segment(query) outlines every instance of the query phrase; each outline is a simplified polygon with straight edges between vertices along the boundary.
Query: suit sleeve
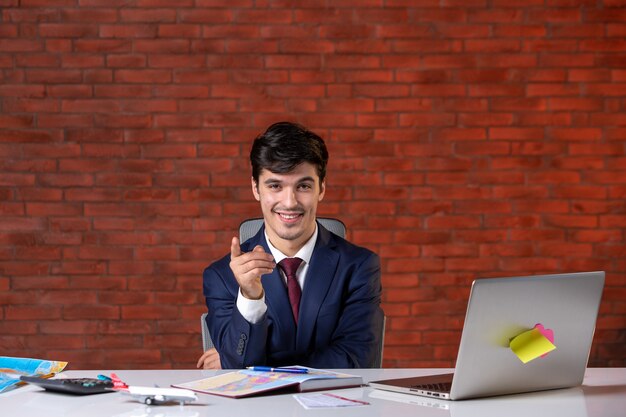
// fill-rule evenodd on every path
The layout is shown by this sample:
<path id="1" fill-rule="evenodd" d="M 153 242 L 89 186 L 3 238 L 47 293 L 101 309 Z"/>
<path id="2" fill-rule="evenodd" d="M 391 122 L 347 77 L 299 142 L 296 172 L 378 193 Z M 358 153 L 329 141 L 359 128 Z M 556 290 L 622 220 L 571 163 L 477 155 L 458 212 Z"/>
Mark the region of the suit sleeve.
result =
<path id="1" fill-rule="evenodd" d="M 377 356 L 382 334 L 383 322 L 384 315 L 380 306 L 382 291 L 380 261 L 378 255 L 368 251 L 365 257 L 361 258 L 361 262 L 355 265 L 344 289 L 344 299 L 343 307 L 336 326 L 333 332 L 329 346 L 311 352 L 306 361 L 308 366 L 319 368 L 349 368 L 372 367 Z"/>
<path id="2" fill-rule="evenodd" d="M 207 322 L 213 343 L 220 355 L 221 364 L 223 369 L 238 369 L 251 365 L 265 364 L 266 358 L 266 345 L 268 325 L 266 315 L 257 323 L 251 324 L 241 315 L 236 305 L 236 301 L 239 288 L 229 267 L 227 257 L 206 268 L 203 275 L 203 289 L 208 310 Z"/>

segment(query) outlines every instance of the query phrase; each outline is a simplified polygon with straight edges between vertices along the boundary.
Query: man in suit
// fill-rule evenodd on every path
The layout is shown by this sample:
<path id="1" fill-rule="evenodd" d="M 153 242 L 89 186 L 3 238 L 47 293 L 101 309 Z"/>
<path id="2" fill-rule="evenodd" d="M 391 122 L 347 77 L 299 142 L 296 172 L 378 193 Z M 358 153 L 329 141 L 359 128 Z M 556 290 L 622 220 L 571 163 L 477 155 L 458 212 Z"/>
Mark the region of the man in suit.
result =
<path id="1" fill-rule="evenodd" d="M 381 306 L 380 259 L 373 252 L 350 243 L 328 231 L 316 221 L 317 204 L 323 199 L 326 187 L 325 178 L 328 153 L 323 140 L 316 134 L 297 124 L 282 122 L 273 125 L 255 139 L 250 156 L 252 167 L 251 191 L 263 210 L 264 225 L 255 236 L 241 244 L 236 236 L 231 241 L 230 253 L 204 270 L 203 289 L 208 310 L 207 325 L 216 348 L 205 352 L 198 361 L 198 368 L 241 368 L 254 365 L 280 366 L 297 364 L 319 368 L 350 368 L 371 366 L 377 354 L 383 322 Z"/>

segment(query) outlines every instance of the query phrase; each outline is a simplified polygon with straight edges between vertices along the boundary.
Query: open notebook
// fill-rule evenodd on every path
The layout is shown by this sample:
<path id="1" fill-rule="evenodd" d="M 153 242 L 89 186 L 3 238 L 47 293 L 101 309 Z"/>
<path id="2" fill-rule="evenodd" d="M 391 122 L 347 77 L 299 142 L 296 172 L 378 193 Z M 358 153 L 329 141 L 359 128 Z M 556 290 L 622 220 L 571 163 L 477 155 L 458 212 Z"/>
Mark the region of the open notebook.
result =
<path id="1" fill-rule="evenodd" d="M 198 392 L 223 396 L 234 398 L 238 398 L 285 390 L 301 392 L 329 389 L 335 389 L 359 386 L 363 383 L 361 376 L 299 366 L 295 366 L 291 368 L 307 369 L 307 373 L 292 373 L 261 371 L 255 371 L 247 369 L 232 372 L 224 373 L 211 377 L 185 383 L 173 384 L 174 387 L 187 389 Z"/>
<path id="2" fill-rule="evenodd" d="M 604 285 L 604 272 L 577 273 L 505 278 L 478 279 L 473 282 L 469 300 L 454 374 L 447 374 L 375 381 L 368 384 L 378 389 L 453 400 L 509 394 L 577 386 L 582 383 L 592 342 L 599 305 Z M 519 348 L 514 352 L 510 347 L 513 339 L 526 341 L 526 353 L 536 346 L 544 347 L 548 345 L 543 334 L 537 336 L 536 324 L 541 324 L 544 330 L 552 331 L 555 349 L 524 363 L 522 359 L 528 359 Z"/>

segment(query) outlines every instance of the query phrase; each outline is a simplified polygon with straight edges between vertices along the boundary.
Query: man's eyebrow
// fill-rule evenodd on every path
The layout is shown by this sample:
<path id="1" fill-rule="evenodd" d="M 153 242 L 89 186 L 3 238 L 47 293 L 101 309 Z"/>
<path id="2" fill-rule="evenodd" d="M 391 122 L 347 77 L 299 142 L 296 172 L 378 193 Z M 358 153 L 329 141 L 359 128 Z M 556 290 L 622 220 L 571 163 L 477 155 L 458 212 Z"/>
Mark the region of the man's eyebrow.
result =
<path id="1" fill-rule="evenodd" d="M 281 183 L 282 181 L 276 178 L 268 178 L 262 183 L 266 184 L 277 183 Z"/>
<path id="2" fill-rule="evenodd" d="M 306 176 L 301 178 L 294 182 L 297 182 L 295 183 L 310 182 L 315 182 L 314 178 L 310 176 Z M 262 182 L 265 184 L 279 183 L 283 183 L 284 182 L 280 179 L 276 178 L 271 178 L 271 177 Z"/>

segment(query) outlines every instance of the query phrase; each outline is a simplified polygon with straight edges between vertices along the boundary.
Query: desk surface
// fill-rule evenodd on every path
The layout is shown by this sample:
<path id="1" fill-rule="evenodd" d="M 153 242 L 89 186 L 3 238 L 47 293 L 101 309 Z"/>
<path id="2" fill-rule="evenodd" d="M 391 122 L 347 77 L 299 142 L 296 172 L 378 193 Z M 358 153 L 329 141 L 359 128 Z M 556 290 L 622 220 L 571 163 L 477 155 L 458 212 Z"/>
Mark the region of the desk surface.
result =
<path id="1" fill-rule="evenodd" d="M 199 401 L 189 405 L 146 406 L 118 393 L 83 396 L 71 396 L 47 392 L 36 386 L 24 386 L 0 395 L 0 409 L 3 416 L 21 417 L 90 416 L 138 417 L 142 416 L 163 417 L 167 416 L 178 417 L 224 416 L 235 417 L 270 417 L 367 416 L 476 417 L 529 417 L 550 416 L 587 417 L 624 416 L 626 408 L 626 368 L 592 368 L 587 370 L 583 386 L 575 388 L 455 402 L 384 392 L 367 387 L 336 390 L 341 396 L 367 401 L 370 405 L 357 408 L 306 410 L 289 394 L 256 397 L 243 399 L 232 399 L 198 393 Z M 185 382 L 215 375 L 217 371 L 187 370 L 115 370 L 119 377 L 129 384 L 167 387 L 171 384 Z M 447 369 L 364 369 L 345 371 L 362 375 L 365 381 L 448 372 Z M 100 373 L 108 374 L 112 371 L 67 371 L 65 375 L 73 377 L 93 377 Z"/>

